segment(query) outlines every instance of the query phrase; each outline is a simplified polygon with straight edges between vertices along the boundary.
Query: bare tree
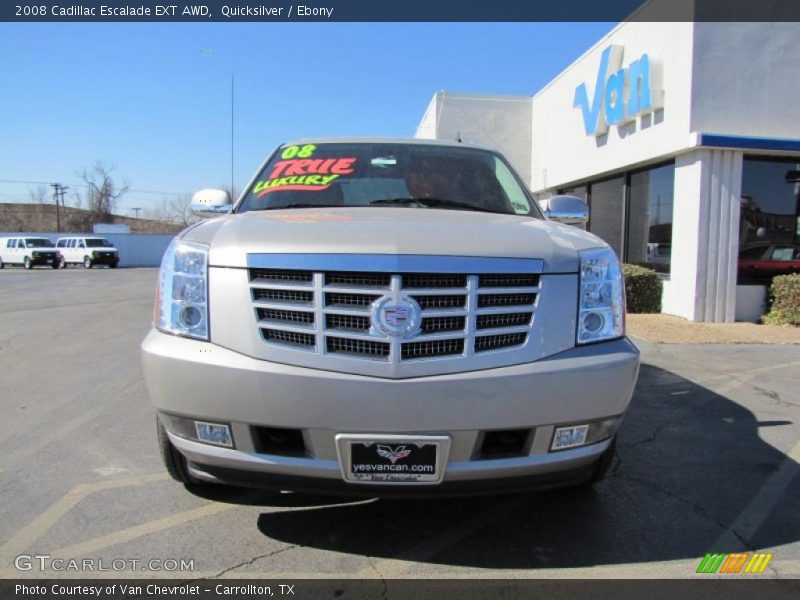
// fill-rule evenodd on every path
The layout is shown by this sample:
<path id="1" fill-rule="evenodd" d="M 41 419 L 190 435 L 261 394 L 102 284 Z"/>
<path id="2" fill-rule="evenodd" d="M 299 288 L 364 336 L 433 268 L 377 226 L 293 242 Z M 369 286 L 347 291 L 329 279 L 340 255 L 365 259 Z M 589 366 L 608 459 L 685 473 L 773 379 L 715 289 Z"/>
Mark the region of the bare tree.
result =
<path id="1" fill-rule="evenodd" d="M 197 219 L 188 208 L 191 200 L 191 196 L 186 195 L 168 197 L 163 198 L 161 204 L 157 207 L 145 211 L 146 218 L 170 223 L 174 223 L 183 226 L 187 226 L 197 221 Z"/>
<path id="2" fill-rule="evenodd" d="M 29 196 L 32 203 L 36 204 L 45 205 L 54 203 L 52 192 L 45 186 L 40 185 L 35 189 L 31 189 L 29 192 Z"/>
<path id="3" fill-rule="evenodd" d="M 88 209 L 92 215 L 94 222 L 109 220 L 113 214 L 118 200 L 129 190 L 128 184 L 117 185 L 111 175 L 115 167 L 106 164 L 98 160 L 91 169 L 86 169 L 79 175 L 86 185 L 87 189 L 87 199 Z"/>

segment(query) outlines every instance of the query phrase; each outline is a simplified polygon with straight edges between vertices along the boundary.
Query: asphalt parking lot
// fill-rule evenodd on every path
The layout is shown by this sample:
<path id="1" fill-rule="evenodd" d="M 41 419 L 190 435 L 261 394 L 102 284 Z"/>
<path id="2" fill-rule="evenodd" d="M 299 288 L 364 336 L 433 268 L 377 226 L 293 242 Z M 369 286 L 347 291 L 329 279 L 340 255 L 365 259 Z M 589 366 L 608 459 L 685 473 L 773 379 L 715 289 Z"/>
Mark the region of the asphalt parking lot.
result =
<path id="1" fill-rule="evenodd" d="M 448 500 L 360 500 L 221 489 L 200 494 L 166 478 L 155 444 L 153 414 L 141 378 L 138 346 L 150 326 L 156 269 L 83 270 L 5 269 L 0 277 L 0 577 L 152 576 L 157 577 L 356 577 L 363 578 L 692 577 L 705 552 L 764 551 L 775 555 L 763 577 L 800 577 L 800 345 L 640 345 L 644 361 L 632 407 L 622 427 L 612 474 L 592 490 L 565 490 L 503 497 Z M 139 560 L 138 566 L 109 574 L 14 568 L 15 556 L 38 554 L 63 559 Z M 142 571 L 142 563 L 153 560 L 193 561 L 191 570 Z"/>

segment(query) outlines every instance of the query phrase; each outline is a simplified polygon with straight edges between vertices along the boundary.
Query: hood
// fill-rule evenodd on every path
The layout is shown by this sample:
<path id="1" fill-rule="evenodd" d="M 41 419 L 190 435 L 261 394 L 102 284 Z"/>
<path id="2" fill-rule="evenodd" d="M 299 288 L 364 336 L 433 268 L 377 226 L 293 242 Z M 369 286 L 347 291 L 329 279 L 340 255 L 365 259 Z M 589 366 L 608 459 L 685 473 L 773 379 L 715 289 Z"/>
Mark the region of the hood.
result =
<path id="1" fill-rule="evenodd" d="M 258 211 L 230 215 L 202 223 L 185 231 L 182 239 L 210 244 L 209 265 L 226 267 L 247 267 L 247 254 L 298 254 L 307 253 L 330 254 L 393 254 L 519 258 L 535 258 L 544 260 L 544 272 L 557 273 L 578 272 L 578 250 L 607 246 L 604 242 L 593 235 L 573 227 L 529 217 L 468 211 L 404 208 L 355 207 Z"/>

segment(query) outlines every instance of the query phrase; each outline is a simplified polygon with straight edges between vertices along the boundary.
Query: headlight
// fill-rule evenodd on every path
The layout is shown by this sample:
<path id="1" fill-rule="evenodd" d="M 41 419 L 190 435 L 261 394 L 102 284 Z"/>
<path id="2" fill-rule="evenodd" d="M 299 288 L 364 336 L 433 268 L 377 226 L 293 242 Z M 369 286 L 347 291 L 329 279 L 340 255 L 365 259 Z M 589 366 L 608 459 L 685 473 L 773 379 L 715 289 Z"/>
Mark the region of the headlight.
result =
<path id="1" fill-rule="evenodd" d="M 207 289 L 207 266 L 208 246 L 203 244 L 174 240 L 167 249 L 163 257 L 159 275 L 154 326 L 160 330 L 170 333 L 205 340 L 209 340 Z"/>
<path id="2" fill-rule="evenodd" d="M 618 338 L 624 336 L 624 324 L 625 304 L 623 280 L 619 261 L 611 248 L 599 248 L 580 252 L 580 297 L 579 302 L 577 343 L 581 344 Z"/>

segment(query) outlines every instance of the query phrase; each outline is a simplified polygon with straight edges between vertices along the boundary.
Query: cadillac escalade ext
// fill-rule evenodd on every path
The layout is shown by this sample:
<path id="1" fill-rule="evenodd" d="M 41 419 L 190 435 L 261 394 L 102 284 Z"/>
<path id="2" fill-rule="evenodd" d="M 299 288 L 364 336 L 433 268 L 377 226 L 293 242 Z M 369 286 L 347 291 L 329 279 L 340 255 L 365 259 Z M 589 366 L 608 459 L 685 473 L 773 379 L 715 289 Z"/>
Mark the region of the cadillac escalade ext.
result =
<path id="1" fill-rule="evenodd" d="M 474 494 L 591 483 L 602 477 L 611 460 L 616 434 L 631 398 L 638 371 L 639 352 L 625 336 L 623 279 L 617 256 L 600 238 L 563 222 L 586 220 L 589 210 L 577 197 L 555 196 L 543 212 L 507 161 L 497 151 L 463 144 L 415 140 L 307 140 L 283 145 L 267 159 L 234 206 L 224 190 L 200 190 L 193 199 L 193 211 L 209 218 L 184 230 L 167 249 L 159 272 L 154 327 L 141 345 L 147 391 L 157 411 L 157 435 L 167 471 L 182 483 L 218 483 L 300 491 L 380 495 Z"/>

